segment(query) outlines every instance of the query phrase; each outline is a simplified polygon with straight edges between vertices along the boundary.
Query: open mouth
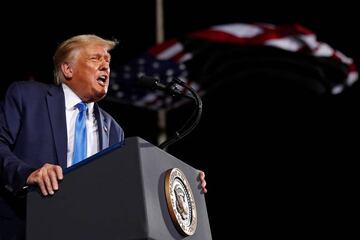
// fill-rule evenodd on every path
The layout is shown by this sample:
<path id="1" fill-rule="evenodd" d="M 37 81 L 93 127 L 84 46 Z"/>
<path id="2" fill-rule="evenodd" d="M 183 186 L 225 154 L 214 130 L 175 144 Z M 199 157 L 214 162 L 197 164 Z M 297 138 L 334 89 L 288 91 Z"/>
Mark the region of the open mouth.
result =
<path id="1" fill-rule="evenodd" d="M 106 86 L 106 82 L 108 77 L 106 76 L 108 75 L 100 75 L 97 79 L 98 84 L 104 87 Z"/>

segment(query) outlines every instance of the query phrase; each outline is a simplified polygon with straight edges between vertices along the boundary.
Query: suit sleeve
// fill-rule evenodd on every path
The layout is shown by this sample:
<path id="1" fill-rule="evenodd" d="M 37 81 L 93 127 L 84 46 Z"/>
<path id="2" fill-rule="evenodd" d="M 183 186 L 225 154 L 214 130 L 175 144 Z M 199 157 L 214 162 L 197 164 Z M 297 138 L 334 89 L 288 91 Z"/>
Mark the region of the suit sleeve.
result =
<path id="1" fill-rule="evenodd" d="M 16 156 L 13 152 L 17 139 L 17 137 L 22 125 L 23 108 L 22 99 L 18 84 L 14 83 L 9 87 L 4 100 L 0 106 L 0 178 L 1 187 L 4 187 L 11 192 L 15 194 L 25 186 L 27 178 L 34 169 Z"/>

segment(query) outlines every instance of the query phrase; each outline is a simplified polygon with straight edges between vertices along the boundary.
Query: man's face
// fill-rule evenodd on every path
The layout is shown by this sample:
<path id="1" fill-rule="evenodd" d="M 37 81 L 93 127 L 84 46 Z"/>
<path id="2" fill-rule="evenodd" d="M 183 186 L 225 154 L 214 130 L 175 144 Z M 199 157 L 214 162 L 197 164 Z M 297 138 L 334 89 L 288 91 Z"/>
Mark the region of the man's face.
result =
<path id="1" fill-rule="evenodd" d="M 69 64 L 69 76 L 65 82 L 83 101 L 88 102 L 96 102 L 103 98 L 106 94 L 108 89 L 110 72 L 110 55 L 108 51 L 107 47 L 101 44 L 90 44 L 80 49 L 75 52 L 74 59 Z"/>

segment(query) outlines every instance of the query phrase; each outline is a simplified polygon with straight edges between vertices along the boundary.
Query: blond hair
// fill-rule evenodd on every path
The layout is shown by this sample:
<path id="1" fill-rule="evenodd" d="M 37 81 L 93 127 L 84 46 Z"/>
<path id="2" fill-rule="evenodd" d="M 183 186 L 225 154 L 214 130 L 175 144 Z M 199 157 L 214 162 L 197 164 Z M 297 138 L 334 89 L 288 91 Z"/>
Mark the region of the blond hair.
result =
<path id="1" fill-rule="evenodd" d="M 104 39 L 95 35 L 89 34 L 87 35 L 78 35 L 66 40 L 60 44 L 57 48 L 53 57 L 54 65 L 54 79 L 56 84 L 61 84 L 65 79 L 61 69 L 61 64 L 69 60 L 74 57 L 75 51 L 87 45 L 94 44 L 102 44 L 107 47 L 108 52 L 115 47 L 119 43 L 115 40 L 110 40 Z"/>

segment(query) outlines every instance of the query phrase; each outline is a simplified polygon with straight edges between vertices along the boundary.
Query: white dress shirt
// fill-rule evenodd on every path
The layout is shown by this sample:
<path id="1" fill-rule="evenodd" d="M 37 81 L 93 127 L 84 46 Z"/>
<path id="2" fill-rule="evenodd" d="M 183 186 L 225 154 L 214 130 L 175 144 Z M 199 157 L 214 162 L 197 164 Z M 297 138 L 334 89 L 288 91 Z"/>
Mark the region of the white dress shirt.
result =
<path id="1" fill-rule="evenodd" d="M 74 144 L 75 124 L 77 116 L 79 112 L 78 108 L 74 107 L 82 100 L 65 84 L 61 84 L 64 92 L 65 100 L 66 123 L 67 129 L 67 167 L 72 166 L 72 161 L 74 149 Z M 99 138 L 98 127 L 96 119 L 94 113 L 94 103 L 87 103 L 87 116 L 86 120 L 87 140 L 87 157 L 91 156 L 98 152 L 99 152 Z"/>

